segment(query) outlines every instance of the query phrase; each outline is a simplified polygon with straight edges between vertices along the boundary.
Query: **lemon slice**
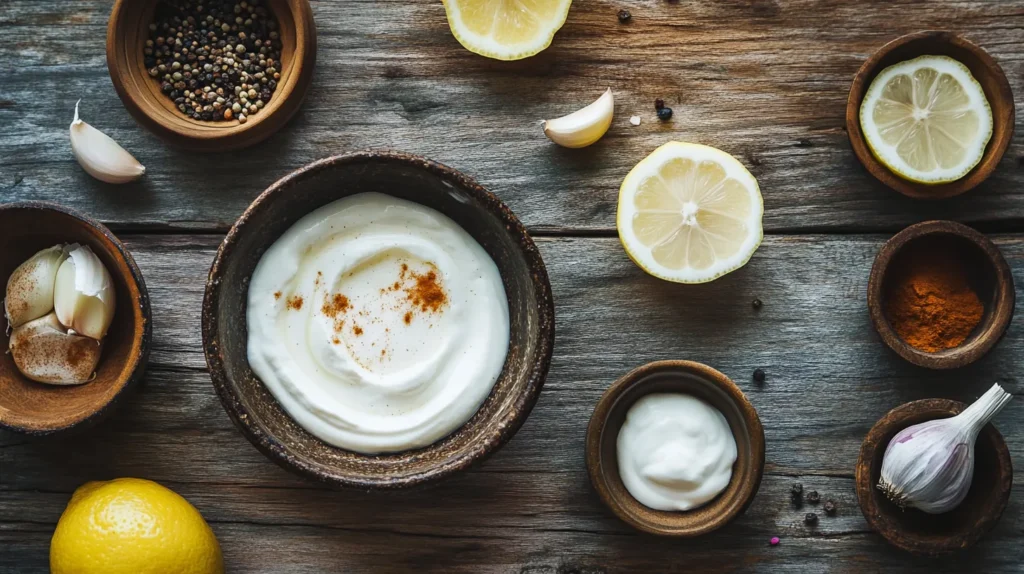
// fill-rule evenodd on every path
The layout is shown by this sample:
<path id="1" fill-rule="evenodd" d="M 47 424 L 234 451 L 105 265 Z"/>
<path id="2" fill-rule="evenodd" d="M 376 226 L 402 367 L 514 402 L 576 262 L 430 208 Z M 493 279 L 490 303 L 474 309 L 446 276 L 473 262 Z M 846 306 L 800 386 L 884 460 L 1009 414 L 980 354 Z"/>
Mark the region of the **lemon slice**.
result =
<path id="1" fill-rule="evenodd" d="M 868 146 L 876 158 L 895 174 L 907 180 L 925 184 L 938 184 L 952 182 L 963 177 L 980 162 L 993 132 L 992 112 L 982 87 L 963 64 L 947 56 L 923 56 L 885 68 L 871 83 L 860 108 L 860 123 Z"/>
<path id="2" fill-rule="evenodd" d="M 451 30 L 458 41 L 468 50 L 487 57 L 502 60 L 517 60 L 535 55 L 549 46 L 555 34 L 565 22 L 572 0 L 443 0 Z"/>
<path id="3" fill-rule="evenodd" d="M 755 252 L 762 240 L 763 200 L 756 180 L 744 166 L 731 155 L 715 148 L 692 143 L 670 142 L 660 147 L 633 168 L 622 183 L 619 195 L 617 223 L 620 239 L 628 255 L 645 271 L 659 278 L 680 283 L 701 283 L 711 281 L 743 266 Z"/>

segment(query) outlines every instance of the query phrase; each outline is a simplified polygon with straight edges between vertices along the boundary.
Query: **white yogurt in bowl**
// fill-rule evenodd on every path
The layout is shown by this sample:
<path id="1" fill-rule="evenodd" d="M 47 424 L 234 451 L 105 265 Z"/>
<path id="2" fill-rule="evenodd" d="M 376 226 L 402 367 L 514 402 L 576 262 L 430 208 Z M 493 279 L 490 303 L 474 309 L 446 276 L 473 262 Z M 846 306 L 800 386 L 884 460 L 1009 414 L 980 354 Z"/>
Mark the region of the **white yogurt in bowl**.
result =
<path id="1" fill-rule="evenodd" d="M 737 444 L 727 419 L 720 411 L 703 400 L 682 393 L 652 393 L 639 398 L 629 409 L 618 435 L 616 445 L 619 473 L 626 490 L 643 505 L 656 510 L 671 511 L 685 511 L 697 508 L 707 503 L 728 487 L 737 457 Z"/>
<path id="2" fill-rule="evenodd" d="M 247 353 L 251 368 L 290 416 L 307 431 L 334 446 L 366 454 L 400 451 L 428 446 L 459 428 L 475 414 L 501 374 L 510 342 L 508 303 L 498 268 L 483 248 L 459 225 L 441 213 L 421 205 L 382 194 L 363 193 L 332 202 L 304 216 L 275 241 L 259 261 L 249 284 L 247 314 L 248 330 Z"/>

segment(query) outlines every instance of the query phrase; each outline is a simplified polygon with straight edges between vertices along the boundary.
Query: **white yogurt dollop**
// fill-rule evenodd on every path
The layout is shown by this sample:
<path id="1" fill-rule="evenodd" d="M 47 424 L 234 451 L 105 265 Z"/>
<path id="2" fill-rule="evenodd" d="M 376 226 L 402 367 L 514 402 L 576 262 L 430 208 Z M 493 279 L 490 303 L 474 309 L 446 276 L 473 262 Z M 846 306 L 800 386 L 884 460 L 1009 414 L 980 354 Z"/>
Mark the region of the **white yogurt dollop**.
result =
<path id="1" fill-rule="evenodd" d="M 655 510 L 684 511 L 696 508 L 710 501 L 728 486 L 737 456 L 736 442 L 726 418 L 721 412 L 704 401 L 685 394 L 657 393 L 643 396 L 631 406 L 617 438 L 617 454 L 620 477 L 629 493 L 642 504 Z"/>
<path id="2" fill-rule="evenodd" d="M 382 194 L 366 193 L 331 202 L 300 219 L 267 250 L 254 271 L 248 290 L 248 358 L 253 371 L 298 424 L 331 445 L 363 453 L 393 452 L 426 446 L 453 432 L 471 418 L 488 396 L 503 367 L 510 340 L 508 306 L 499 271 L 484 249 L 454 221 L 430 208 Z"/>

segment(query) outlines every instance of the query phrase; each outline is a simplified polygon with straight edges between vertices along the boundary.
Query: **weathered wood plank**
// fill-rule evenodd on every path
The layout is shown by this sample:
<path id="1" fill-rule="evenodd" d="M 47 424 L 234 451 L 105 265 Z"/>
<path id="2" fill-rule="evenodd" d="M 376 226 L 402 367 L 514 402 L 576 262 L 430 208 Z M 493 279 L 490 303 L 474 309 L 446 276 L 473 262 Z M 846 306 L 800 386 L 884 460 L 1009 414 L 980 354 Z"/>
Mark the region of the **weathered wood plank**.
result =
<path id="1" fill-rule="evenodd" d="M 71 491 L 86 480 L 135 475 L 161 481 L 193 501 L 213 524 L 233 572 L 406 572 L 412 570 L 542 573 L 669 571 L 804 572 L 1019 571 L 1024 557 L 1024 478 L 1018 471 L 1011 504 L 996 530 L 975 551 L 943 561 L 916 559 L 891 549 L 868 529 L 856 505 L 852 476 L 860 441 L 877 418 L 901 402 L 931 396 L 971 399 L 996 379 L 1018 396 L 1024 396 L 1020 373 L 1024 334 L 1017 321 L 991 356 L 961 372 L 936 374 L 905 365 L 881 345 L 867 320 L 864 295 L 869 266 L 884 236 L 770 236 L 747 268 L 706 286 L 677 286 L 647 277 L 626 258 L 615 239 L 540 239 L 552 279 L 558 316 L 556 353 L 548 383 L 529 420 L 509 445 L 480 467 L 431 489 L 387 494 L 333 491 L 291 475 L 265 459 L 234 429 L 212 390 L 201 353 L 198 310 L 206 276 L 219 236 L 126 236 L 146 277 L 154 307 L 154 350 L 145 385 L 108 421 L 88 434 L 59 441 L 30 442 L 16 435 L 0 434 L 0 571 L 45 572 L 49 535 Z M 725 531 L 694 541 L 663 540 L 634 533 L 606 511 L 590 488 L 583 462 L 583 433 L 593 405 L 610 382 L 634 366 L 660 358 L 688 358 L 714 365 L 740 383 L 761 415 L 767 435 L 767 473 L 759 495 L 747 513 Z M 796 481 L 840 502 L 840 514 L 808 529 L 801 518 L 814 507 L 794 508 L 786 492 Z M 1024 401 L 1017 399 L 997 419 L 1018 468 L 1024 468 Z M 1018 277 L 1024 270 L 1024 236 L 996 237 Z M 755 367 L 766 368 L 769 382 L 759 390 L 749 379 Z M 765 303 L 760 313 L 749 306 L 755 296 Z M 769 536 L 782 536 L 780 547 L 767 547 Z"/>
<path id="2" fill-rule="evenodd" d="M 988 224 L 991 229 L 1016 230 L 1024 216 L 1024 131 L 1019 129 L 1008 154 L 989 183 L 961 199 L 932 204 L 906 200 L 869 178 L 848 148 L 843 117 L 849 84 L 863 59 L 889 39 L 914 30 L 944 28 L 960 31 L 989 50 L 1005 69 L 1020 102 L 1024 92 L 1024 2 L 1008 0 L 863 2 L 858 0 L 732 0 L 725 2 L 638 0 L 576 2 L 567 23 L 548 52 L 522 63 L 500 63 L 477 57 L 462 49 L 449 33 L 442 6 L 435 0 L 312 1 L 320 35 L 317 75 L 306 106 L 288 127 L 262 146 L 233 154 L 204 156 L 169 149 L 134 123 L 115 96 L 105 68 L 104 38 L 110 0 L 47 3 L 36 0 L 6 0 L 0 14 L 0 68 L 6 73 L 0 87 L 0 192 L 5 200 L 46 199 L 69 204 L 125 229 L 174 228 L 225 230 L 260 191 L 287 172 L 320 157 L 368 147 L 390 147 L 423 154 L 468 172 L 496 192 L 537 232 L 613 229 L 616 191 L 628 169 L 665 140 L 678 139 L 713 144 L 738 156 L 759 178 L 766 200 L 768 230 L 891 230 L 926 217 L 951 217 Z M 93 181 L 72 161 L 66 131 L 76 99 L 83 98 L 82 116 L 125 144 L 149 169 L 142 183 L 115 188 Z M 565 113 L 592 100 L 608 85 L 616 92 L 618 114 L 611 131 L 601 142 L 584 152 L 559 149 L 544 138 L 536 120 Z M 675 120 L 665 125 L 654 118 L 653 100 L 659 96 L 675 109 Z M 621 26 L 615 16 L 620 7 L 632 10 L 633 23 Z M 632 114 L 644 117 L 641 127 L 628 125 Z"/>

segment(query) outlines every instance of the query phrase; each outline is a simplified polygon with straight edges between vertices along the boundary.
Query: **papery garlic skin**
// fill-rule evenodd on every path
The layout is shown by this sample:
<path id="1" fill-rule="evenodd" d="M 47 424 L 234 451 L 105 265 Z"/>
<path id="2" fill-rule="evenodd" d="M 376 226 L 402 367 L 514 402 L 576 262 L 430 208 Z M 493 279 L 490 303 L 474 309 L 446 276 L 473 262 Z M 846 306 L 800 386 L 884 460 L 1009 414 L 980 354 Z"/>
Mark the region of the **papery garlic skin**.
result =
<path id="1" fill-rule="evenodd" d="M 68 333 L 60 323 L 54 312 L 15 328 L 10 337 L 10 350 L 16 366 L 23 375 L 32 380 L 43 383 L 59 385 L 70 385 L 86 383 L 93 378 L 102 351 L 100 342 L 90 338 Z"/>
<path id="2" fill-rule="evenodd" d="M 4 303 L 6 317 L 11 328 L 16 328 L 28 322 L 44 316 L 53 310 L 53 292 L 56 275 L 59 267 L 67 255 L 63 245 L 57 245 L 38 252 L 15 269 L 7 282 Z"/>
<path id="3" fill-rule="evenodd" d="M 997 384 L 956 417 L 933 420 L 911 426 L 899 432 L 890 442 L 884 455 L 878 488 L 885 492 L 888 498 L 902 507 L 913 507 L 930 514 L 939 514 L 951 511 L 963 502 L 971 487 L 974 471 L 975 441 L 980 431 L 1013 397 Z"/>
<path id="4" fill-rule="evenodd" d="M 115 307 L 115 291 L 110 273 L 99 259 L 88 246 L 77 246 L 69 251 L 68 257 L 61 265 L 57 273 L 54 288 L 54 306 L 57 317 L 64 326 L 80 334 L 98 340 L 104 338 L 112 321 Z"/>
<path id="5" fill-rule="evenodd" d="M 76 105 L 74 119 L 70 126 L 70 137 L 73 154 L 85 171 L 95 178 L 108 183 L 117 184 L 133 181 L 141 177 L 145 172 L 145 167 L 109 136 L 81 120 L 78 113 L 79 101 Z"/>

